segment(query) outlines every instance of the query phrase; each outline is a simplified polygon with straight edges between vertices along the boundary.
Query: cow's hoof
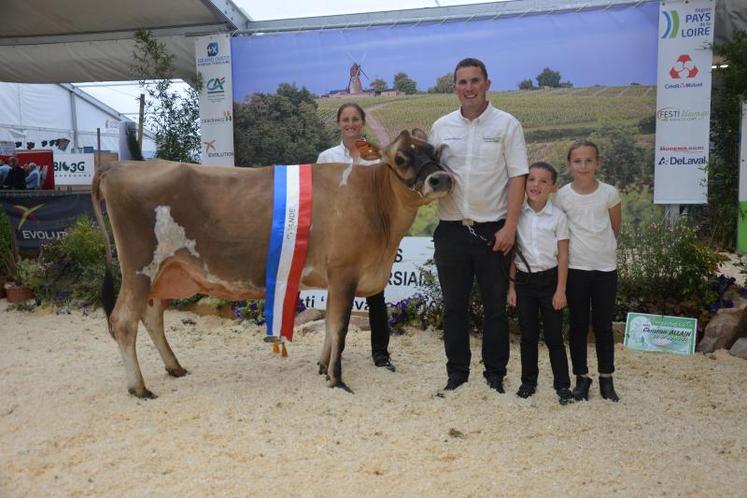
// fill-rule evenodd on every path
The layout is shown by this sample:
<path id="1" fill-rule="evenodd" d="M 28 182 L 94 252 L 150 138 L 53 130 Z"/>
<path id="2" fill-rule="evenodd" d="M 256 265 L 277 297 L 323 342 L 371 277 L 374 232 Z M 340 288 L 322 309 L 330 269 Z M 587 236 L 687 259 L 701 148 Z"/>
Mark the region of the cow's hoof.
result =
<path id="1" fill-rule="evenodd" d="M 166 368 L 166 370 L 170 376 L 175 377 L 182 377 L 189 374 L 189 371 L 181 367 L 177 367 L 179 368 L 171 368 L 173 369 Z"/>
<path id="2" fill-rule="evenodd" d="M 146 388 L 144 388 L 139 392 L 133 388 L 129 388 L 128 391 L 133 396 L 143 399 L 156 399 L 158 396 L 153 393 Z"/>
<path id="3" fill-rule="evenodd" d="M 328 378 L 327 385 L 331 388 L 339 388 L 351 394 L 355 394 L 354 393 L 344 382 L 338 381 L 334 381 Z"/>
<path id="4" fill-rule="evenodd" d="M 326 374 L 328 369 L 326 365 L 324 365 L 320 362 L 317 363 L 317 364 L 319 368 L 318 371 L 319 374 L 322 375 Z"/>

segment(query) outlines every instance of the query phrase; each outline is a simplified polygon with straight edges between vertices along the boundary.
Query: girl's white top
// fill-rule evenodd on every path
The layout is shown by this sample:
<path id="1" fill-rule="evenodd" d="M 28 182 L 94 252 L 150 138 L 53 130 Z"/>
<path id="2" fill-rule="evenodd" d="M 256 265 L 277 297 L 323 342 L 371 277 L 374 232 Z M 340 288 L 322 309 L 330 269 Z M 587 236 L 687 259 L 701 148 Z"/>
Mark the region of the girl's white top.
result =
<path id="1" fill-rule="evenodd" d="M 555 204 L 565 212 L 568 219 L 570 235 L 569 250 L 569 268 L 583 270 L 612 271 L 616 269 L 616 254 L 617 242 L 612 229 L 609 210 L 621 202 L 620 196 L 616 188 L 603 182 L 598 182 L 598 187 L 594 192 L 587 194 L 580 194 L 574 191 L 570 183 L 559 190 L 555 197 Z"/>
<path id="2" fill-rule="evenodd" d="M 317 163 L 340 163 L 364 165 L 372 165 L 382 161 L 368 161 L 359 157 L 358 159 L 354 161 L 348 150 L 342 142 L 337 146 L 333 147 L 321 152 L 317 159 Z"/>

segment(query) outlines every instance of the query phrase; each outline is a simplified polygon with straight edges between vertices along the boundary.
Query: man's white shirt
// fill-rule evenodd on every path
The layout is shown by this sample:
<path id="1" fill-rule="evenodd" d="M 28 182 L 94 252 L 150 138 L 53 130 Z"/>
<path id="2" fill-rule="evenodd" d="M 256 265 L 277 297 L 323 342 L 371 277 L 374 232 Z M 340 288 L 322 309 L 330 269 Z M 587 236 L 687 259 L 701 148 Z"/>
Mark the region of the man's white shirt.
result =
<path id="1" fill-rule="evenodd" d="M 519 271 L 536 273 L 547 270 L 558 266 L 558 241 L 569 239 L 568 221 L 564 212 L 555 206 L 549 199 L 541 211 L 535 212 L 525 200 L 523 204 L 517 227 L 517 245 L 529 265 L 529 270 L 517 254 L 514 261 Z"/>

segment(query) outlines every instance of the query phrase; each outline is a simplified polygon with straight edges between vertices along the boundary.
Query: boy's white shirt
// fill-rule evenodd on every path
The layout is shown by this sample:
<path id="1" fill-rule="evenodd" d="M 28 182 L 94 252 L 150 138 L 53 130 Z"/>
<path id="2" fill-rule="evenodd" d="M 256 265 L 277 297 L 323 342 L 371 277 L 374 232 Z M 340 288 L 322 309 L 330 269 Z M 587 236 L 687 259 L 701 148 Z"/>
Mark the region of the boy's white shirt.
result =
<path id="1" fill-rule="evenodd" d="M 587 194 L 580 194 L 572 189 L 571 184 L 567 184 L 558 191 L 555 198 L 555 204 L 567 214 L 570 233 L 569 252 L 569 268 L 581 270 L 612 271 L 616 270 L 616 254 L 617 242 L 612 229 L 609 213 L 609 209 L 622 202 L 620 196 L 616 188 L 603 182 L 598 182 L 598 187 L 594 192 Z"/>
<path id="2" fill-rule="evenodd" d="M 563 211 L 554 206 L 549 198 L 542 210 L 535 212 L 525 200 L 522 207 L 517 228 L 517 245 L 530 267 L 528 270 L 522 259 L 518 255 L 514 258 L 516 266 L 519 271 L 535 273 L 551 269 L 558 266 L 558 241 L 569 239 L 569 233 L 567 217 Z"/>

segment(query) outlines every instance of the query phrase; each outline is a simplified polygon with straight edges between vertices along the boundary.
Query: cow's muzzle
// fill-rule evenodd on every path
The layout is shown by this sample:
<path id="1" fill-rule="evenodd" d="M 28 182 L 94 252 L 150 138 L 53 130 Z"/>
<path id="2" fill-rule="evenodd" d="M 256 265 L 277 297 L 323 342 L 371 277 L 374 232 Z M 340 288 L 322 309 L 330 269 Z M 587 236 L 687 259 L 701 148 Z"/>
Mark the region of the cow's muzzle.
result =
<path id="1" fill-rule="evenodd" d="M 452 177 L 448 172 L 438 171 L 427 176 L 422 187 L 422 196 L 429 199 L 436 199 L 447 195 L 451 190 L 454 184 L 454 181 Z"/>

